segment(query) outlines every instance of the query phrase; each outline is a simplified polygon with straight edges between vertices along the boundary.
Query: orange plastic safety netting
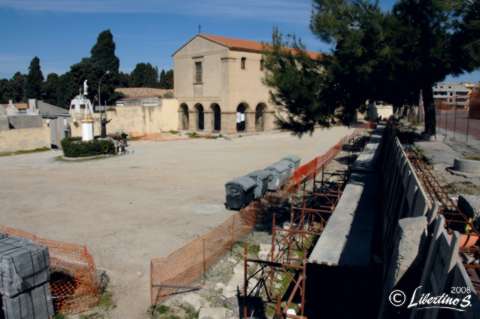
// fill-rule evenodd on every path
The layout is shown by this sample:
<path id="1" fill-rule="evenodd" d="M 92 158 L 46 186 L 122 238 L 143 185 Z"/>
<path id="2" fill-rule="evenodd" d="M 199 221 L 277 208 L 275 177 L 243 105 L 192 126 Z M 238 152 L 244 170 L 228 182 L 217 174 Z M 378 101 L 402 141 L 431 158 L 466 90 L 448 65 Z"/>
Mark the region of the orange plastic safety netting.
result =
<path id="1" fill-rule="evenodd" d="M 95 263 L 86 246 L 51 240 L 39 237 L 31 233 L 10 227 L 0 225 L 0 233 L 23 238 L 30 240 L 40 245 L 47 246 L 49 250 L 51 273 L 62 273 L 66 275 L 61 278 L 70 278 L 70 280 L 54 280 L 59 276 L 52 276 L 50 284 L 55 311 L 66 314 L 72 314 L 82 312 L 98 304 L 99 294 Z"/>
<path id="2" fill-rule="evenodd" d="M 179 292 L 199 288 L 193 284 L 201 279 L 205 272 L 232 248 L 235 243 L 252 231 L 256 224 L 258 215 L 262 206 L 257 202 L 252 202 L 250 205 L 230 217 L 223 223 L 204 235 L 195 239 L 166 257 L 151 259 L 151 305 L 157 304 L 167 297 Z M 301 183 L 313 178 L 323 165 L 327 165 L 341 150 L 343 145 L 360 134 L 361 130 L 356 130 L 353 134 L 345 137 L 324 154 L 301 166 L 295 171 L 284 189 L 293 192 Z"/>

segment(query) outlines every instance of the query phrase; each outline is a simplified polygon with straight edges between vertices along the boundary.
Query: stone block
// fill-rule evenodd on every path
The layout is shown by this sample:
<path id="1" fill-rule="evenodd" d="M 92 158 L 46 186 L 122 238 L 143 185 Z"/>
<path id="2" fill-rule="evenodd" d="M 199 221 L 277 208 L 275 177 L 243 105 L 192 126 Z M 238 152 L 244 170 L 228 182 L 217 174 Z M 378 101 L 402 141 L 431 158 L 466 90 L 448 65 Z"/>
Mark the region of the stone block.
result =
<path id="1" fill-rule="evenodd" d="M 43 246 L 38 245 L 28 240 L 14 237 L 7 237 L 0 240 L 0 293 L 8 297 L 12 297 L 39 285 L 46 283 L 49 279 L 49 259 L 48 248 Z"/>
<path id="2" fill-rule="evenodd" d="M 397 284 L 412 265 L 417 257 L 421 249 L 422 240 L 427 226 L 427 220 L 423 215 L 418 217 L 413 217 L 401 219 L 399 220 L 395 238 L 395 250 L 392 257 L 392 262 L 389 273 L 391 274 L 390 279 L 391 281 L 389 286 L 392 287 Z"/>
<path id="3" fill-rule="evenodd" d="M 48 283 L 42 285 L 23 293 L 22 293 L 15 297 L 11 298 L 5 295 L 2 298 L 3 310 L 5 319 L 46 319 L 50 318 L 54 315 L 54 311 L 51 294 Z"/>

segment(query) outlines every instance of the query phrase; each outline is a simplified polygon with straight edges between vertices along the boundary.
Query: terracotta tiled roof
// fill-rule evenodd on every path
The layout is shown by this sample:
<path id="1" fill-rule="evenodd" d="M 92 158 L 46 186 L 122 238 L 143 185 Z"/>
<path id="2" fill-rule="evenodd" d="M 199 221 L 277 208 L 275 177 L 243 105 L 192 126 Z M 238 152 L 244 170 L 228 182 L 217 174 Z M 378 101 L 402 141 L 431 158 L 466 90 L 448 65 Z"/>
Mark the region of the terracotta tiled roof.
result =
<path id="1" fill-rule="evenodd" d="M 222 36 L 206 34 L 200 34 L 199 36 L 211 41 L 227 47 L 232 50 L 253 52 L 257 52 L 261 53 L 265 48 L 265 44 L 260 42 L 250 40 L 231 38 Z M 319 52 L 307 51 L 308 55 L 313 59 L 319 58 L 323 55 Z"/>

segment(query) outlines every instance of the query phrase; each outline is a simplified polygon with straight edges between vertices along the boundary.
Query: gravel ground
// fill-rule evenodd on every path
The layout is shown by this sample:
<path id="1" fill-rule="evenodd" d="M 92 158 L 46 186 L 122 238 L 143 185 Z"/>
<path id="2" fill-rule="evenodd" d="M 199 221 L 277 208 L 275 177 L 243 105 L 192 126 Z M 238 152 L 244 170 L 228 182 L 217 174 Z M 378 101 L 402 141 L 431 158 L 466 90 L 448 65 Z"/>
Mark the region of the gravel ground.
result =
<path id="1" fill-rule="evenodd" d="M 40 236 L 61 241 L 86 244 L 93 255 L 99 268 L 106 270 L 111 279 L 111 289 L 116 307 L 111 314 L 111 318 L 145 318 L 149 302 L 149 262 L 152 257 L 165 256 L 190 240 L 223 222 L 231 213 L 224 208 L 224 183 L 234 177 L 262 168 L 288 154 L 295 154 L 301 157 L 303 162 L 323 153 L 342 137 L 354 131 L 343 127 L 336 127 L 328 130 L 318 130 L 312 135 L 299 139 L 286 133 L 271 133 L 231 139 L 195 139 L 165 142 L 142 141 L 130 143 L 132 154 L 112 158 L 81 162 L 65 162 L 55 159 L 61 153 L 53 151 L 24 155 L 0 157 L 0 223 L 35 233 Z"/>
<path id="2" fill-rule="evenodd" d="M 458 139 L 458 132 L 456 140 L 451 136 L 444 137 L 444 131 L 440 129 L 435 140 L 426 142 L 416 142 L 415 144 L 420 147 L 433 166 L 435 174 L 439 180 L 441 185 L 445 186 L 450 195 L 457 196 L 460 194 L 475 195 L 480 195 L 480 177 L 476 176 L 465 176 L 453 174 L 447 169 L 452 167 L 455 158 L 464 158 L 464 156 L 480 156 L 480 141 L 476 139 L 470 138 L 469 144 L 466 144 L 463 139 Z"/>

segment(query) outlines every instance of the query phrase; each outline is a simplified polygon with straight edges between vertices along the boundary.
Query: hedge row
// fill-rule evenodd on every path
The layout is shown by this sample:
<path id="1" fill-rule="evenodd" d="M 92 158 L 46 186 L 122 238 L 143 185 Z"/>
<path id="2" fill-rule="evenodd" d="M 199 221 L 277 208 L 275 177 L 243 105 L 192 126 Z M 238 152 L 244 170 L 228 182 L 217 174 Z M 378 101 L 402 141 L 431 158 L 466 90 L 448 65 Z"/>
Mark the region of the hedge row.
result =
<path id="1" fill-rule="evenodd" d="M 69 157 L 83 157 L 100 155 L 111 154 L 113 155 L 117 153 L 113 141 L 109 140 L 94 140 L 86 142 L 81 141 L 81 139 L 77 137 L 68 137 L 63 139 L 61 143 L 64 154 L 64 156 Z"/>

